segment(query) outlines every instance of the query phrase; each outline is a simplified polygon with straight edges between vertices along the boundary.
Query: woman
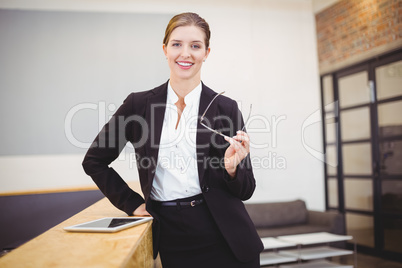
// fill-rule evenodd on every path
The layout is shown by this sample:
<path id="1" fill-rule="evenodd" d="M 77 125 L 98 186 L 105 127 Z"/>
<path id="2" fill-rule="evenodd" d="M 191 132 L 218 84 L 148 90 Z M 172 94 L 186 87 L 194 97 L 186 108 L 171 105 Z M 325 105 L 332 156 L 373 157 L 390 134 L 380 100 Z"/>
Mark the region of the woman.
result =
<path id="1" fill-rule="evenodd" d="M 168 82 L 151 90 L 130 94 L 111 119 L 98 135 L 87 153 L 83 162 L 84 170 L 94 181 L 109 200 L 118 208 L 130 215 L 153 215 L 153 220 L 154 257 L 159 251 L 163 267 L 259 267 L 259 254 L 263 247 L 254 226 L 245 209 L 242 201 L 250 198 L 254 192 L 255 184 L 249 157 L 249 136 L 243 130 L 243 121 L 235 101 L 217 94 L 201 82 L 201 66 L 210 53 L 209 43 L 210 31 L 206 21 L 194 13 L 183 13 L 173 17 L 167 26 L 163 43 L 163 48 L 170 70 L 170 78 Z M 118 174 L 107 166 L 117 158 L 127 142 L 131 142 L 135 149 L 141 186 L 144 198 L 130 189 Z"/>

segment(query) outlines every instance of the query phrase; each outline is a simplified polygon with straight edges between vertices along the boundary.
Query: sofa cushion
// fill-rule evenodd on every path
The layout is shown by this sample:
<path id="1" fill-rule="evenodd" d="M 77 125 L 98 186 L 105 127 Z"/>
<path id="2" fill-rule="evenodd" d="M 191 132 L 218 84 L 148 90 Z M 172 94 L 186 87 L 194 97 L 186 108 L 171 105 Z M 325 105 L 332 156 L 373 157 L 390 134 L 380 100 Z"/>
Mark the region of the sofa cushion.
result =
<path id="1" fill-rule="evenodd" d="M 283 202 L 267 203 L 263 203 L 245 204 L 247 210 L 256 228 L 268 227 L 285 226 L 290 225 L 303 224 L 307 222 L 308 218 L 308 212 L 304 201 L 300 200 L 294 200 L 296 201 Z"/>

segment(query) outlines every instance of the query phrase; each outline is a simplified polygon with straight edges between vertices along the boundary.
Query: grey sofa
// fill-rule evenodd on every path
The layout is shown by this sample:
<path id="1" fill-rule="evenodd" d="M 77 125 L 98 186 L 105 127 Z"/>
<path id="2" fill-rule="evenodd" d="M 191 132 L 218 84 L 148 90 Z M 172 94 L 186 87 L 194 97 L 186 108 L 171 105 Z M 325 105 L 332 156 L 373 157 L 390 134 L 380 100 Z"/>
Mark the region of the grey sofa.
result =
<path id="1" fill-rule="evenodd" d="M 282 202 L 260 203 L 250 204 L 246 202 L 245 206 L 255 226 L 260 237 L 274 237 L 284 235 L 289 235 L 305 233 L 322 232 L 345 235 L 345 222 L 344 215 L 336 212 L 324 212 L 308 210 L 304 201 L 300 200 L 294 200 L 296 201 Z"/>

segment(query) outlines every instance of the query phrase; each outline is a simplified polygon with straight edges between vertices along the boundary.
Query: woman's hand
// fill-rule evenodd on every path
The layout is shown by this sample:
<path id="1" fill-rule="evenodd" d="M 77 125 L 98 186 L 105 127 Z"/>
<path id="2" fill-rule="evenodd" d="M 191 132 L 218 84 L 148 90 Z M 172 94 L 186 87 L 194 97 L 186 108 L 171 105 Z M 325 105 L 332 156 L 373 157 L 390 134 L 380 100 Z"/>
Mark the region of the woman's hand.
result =
<path id="1" fill-rule="evenodd" d="M 224 159 L 225 163 L 225 168 L 229 175 L 233 178 L 235 177 L 237 166 L 248 154 L 250 151 L 250 140 L 248 134 L 243 131 L 237 131 L 237 135 L 232 138 L 225 138 L 230 144 L 225 153 Z"/>
<path id="2" fill-rule="evenodd" d="M 140 205 L 133 213 L 134 216 L 152 216 L 146 211 L 145 204 L 146 203 L 144 203 Z"/>

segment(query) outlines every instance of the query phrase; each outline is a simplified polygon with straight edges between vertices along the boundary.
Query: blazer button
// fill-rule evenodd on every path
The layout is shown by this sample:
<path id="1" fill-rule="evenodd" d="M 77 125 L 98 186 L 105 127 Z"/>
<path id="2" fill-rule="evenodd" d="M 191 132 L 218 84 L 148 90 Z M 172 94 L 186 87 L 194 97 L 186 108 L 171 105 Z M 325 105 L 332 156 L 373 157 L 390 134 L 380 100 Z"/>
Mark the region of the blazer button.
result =
<path id="1" fill-rule="evenodd" d="M 205 184 L 202 188 L 202 191 L 205 193 L 209 191 L 209 187 L 206 185 Z"/>

